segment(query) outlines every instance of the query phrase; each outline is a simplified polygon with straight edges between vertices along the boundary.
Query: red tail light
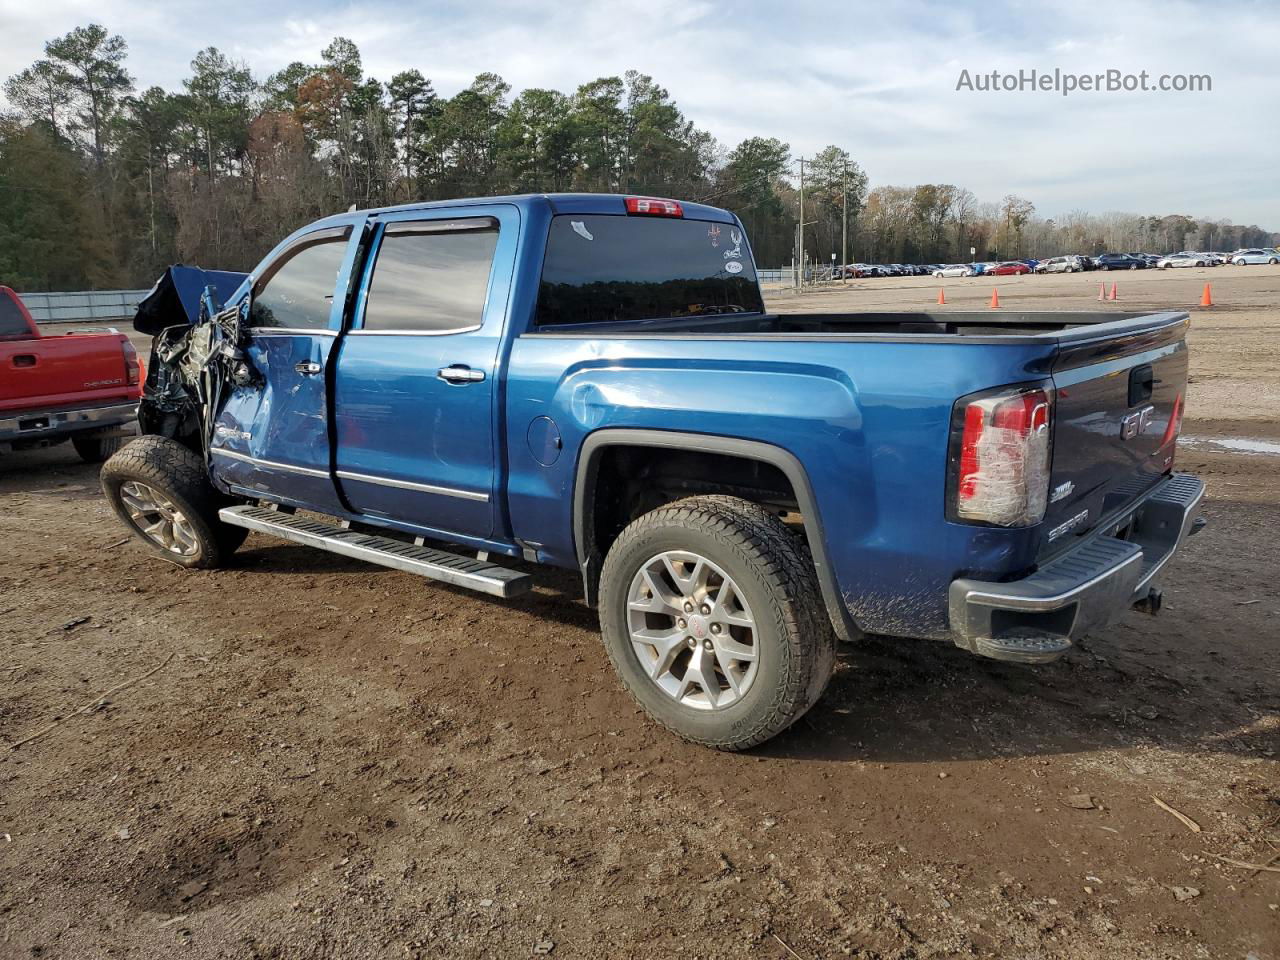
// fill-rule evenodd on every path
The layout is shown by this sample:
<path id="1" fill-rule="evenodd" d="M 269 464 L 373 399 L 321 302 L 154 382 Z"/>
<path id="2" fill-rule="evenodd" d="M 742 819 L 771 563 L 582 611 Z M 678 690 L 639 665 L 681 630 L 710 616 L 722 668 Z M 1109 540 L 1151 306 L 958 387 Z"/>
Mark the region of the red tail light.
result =
<path id="1" fill-rule="evenodd" d="M 1174 406 L 1162 438 L 1160 449 L 1170 448 L 1166 465 L 1171 467 L 1176 451 L 1176 444 L 1182 424 L 1184 412 L 1183 394 L 1179 393 L 1176 397 Z"/>
<path id="2" fill-rule="evenodd" d="M 958 452 L 952 452 L 956 471 L 954 513 L 957 519 L 1007 526 L 1023 526 L 1037 523 L 1044 517 L 1049 487 L 1052 396 L 1044 388 L 1009 392 L 961 401 L 962 414 L 959 418 Z"/>
<path id="3" fill-rule="evenodd" d="M 1162 448 L 1172 443 L 1176 443 L 1181 428 L 1183 417 L 1183 397 L 1180 392 L 1177 397 L 1161 442 Z"/>
<path id="4" fill-rule="evenodd" d="M 682 218 L 683 212 L 681 204 L 674 200 L 648 197 L 626 197 L 624 201 L 627 213 L 631 215 L 643 215 Z"/>
<path id="5" fill-rule="evenodd" d="M 127 385 L 136 387 L 141 381 L 141 374 L 142 368 L 135 349 L 128 339 L 123 339 L 121 345 L 126 372 Z"/>

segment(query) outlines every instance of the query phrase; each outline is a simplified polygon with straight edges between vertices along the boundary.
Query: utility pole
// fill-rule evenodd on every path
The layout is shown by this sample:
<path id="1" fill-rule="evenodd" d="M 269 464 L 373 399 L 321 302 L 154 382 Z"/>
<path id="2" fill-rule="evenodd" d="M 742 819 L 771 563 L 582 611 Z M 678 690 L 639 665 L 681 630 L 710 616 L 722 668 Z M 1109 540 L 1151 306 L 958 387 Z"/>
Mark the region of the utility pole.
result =
<path id="1" fill-rule="evenodd" d="M 797 260 L 800 236 L 800 223 L 797 222 L 796 229 L 796 233 L 793 239 L 792 260 L 793 285 L 798 292 L 800 286 L 800 275 Z"/>
<path id="2" fill-rule="evenodd" d="M 805 160 L 802 156 L 799 160 L 799 202 L 798 243 L 798 256 L 800 276 L 800 284 L 803 288 L 804 262 L 804 240 L 803 236 L 804 214 L 805 170 Z"/>
<path id="3" fill-rule="evenodd" d="M 844 163 L 842 182 L 842 247 L 841 272 L 842 284 L 847 282 L 846 267 L 848 263 L 847 250 L 848 228 L 847 213 L 848 169 L 847 158 Z"/>

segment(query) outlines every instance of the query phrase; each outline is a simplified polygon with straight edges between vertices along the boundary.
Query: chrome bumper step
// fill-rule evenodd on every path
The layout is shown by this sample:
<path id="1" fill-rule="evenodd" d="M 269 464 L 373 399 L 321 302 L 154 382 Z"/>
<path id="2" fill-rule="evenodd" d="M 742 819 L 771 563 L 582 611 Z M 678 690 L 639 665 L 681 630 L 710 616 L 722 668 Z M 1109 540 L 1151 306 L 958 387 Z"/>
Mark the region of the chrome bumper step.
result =
<path id="1" fill-rule="evenodd" d="M 1077 638 L 1105 625 L 1133 604 L 1152 614 L 1160 608 L 1160 593 L 1153 581 L 1185 540 L 1205 524 L 1195 515 L 1204 493 L 1204 482 L 1192 475 L 1174 474 L 1159 483 L 1132 506 L 1031 575 L 1020 580 L 991 582 L 967 578 L 954 579 L 949 588 L 949 616 L 953 641 L 968 651 L 997 659 L 1028 663 L 1046 663 L 1064 654 Z M 1128 526 L 1128 539 L 1120 539 L 1114 534 Z"/>
<path id="2" fill-rule="evenodd" d="M 488 562 L 390 538 L 356 531 L 315 519 L 251 505 L 224 508 L 218 512 L 222 522 L 345 556 L 396 569 L 502 598 L 509 598 L 528 592 L 532 587 L 532 579 L 529 575 Z"/>

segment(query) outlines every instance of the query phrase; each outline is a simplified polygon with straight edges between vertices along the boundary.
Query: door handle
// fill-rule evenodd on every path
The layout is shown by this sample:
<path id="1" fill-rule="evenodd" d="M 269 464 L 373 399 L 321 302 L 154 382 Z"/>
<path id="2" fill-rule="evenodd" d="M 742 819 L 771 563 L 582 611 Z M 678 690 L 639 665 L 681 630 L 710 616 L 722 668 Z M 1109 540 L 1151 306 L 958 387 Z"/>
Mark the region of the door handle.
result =
<path id="1" fill-rule="evenodd" d="M 296 364 L 295 369 L 299 374 L 312 375 L 319 374 L 322 370 L 322 365 L 314 361 L 304 361 Z"/>
<path id="2" fill-rule="evenodd" d="M 485 373 L 480 370 L 476 370 L 461 364 L 455 364 L 450 366 L 440 368 L 437 374 L 438 378 L 453 384 L 466 384 L 485 380 Z"/>
<path id="3" fill-rule="evenodd" d="M 33 354 L 19 354 L 12 357 L 12 365 L 17 368 L 26 367 L 35 367 L 37 364 L 37 357 Z"/>

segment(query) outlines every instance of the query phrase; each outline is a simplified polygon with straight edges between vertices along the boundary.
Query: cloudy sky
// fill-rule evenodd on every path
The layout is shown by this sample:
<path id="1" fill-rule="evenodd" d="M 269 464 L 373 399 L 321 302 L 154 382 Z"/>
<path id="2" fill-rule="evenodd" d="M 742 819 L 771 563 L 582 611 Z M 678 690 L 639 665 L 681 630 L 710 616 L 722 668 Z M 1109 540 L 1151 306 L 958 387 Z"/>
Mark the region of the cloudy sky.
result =
<path id="1" fill-rule="evenodd" d="M 955 3 L 850 4 L 809 2 L 753 3 L 742 0 L 597 0 L 588 3 L 461 0 L 276 3 L 115 0 L 0 0 L 0 75 L 7 76 L 41 55 L 44 41 L 85 22 L 98 21 L 130 42 L 129 68 L 140 86 L 178 87 L 196 50 L 211 44 L 248 63 L 260 78 L 293 60 L 314 61 L 331 36 L 355 39 L 369 73 L 382 79 L 416 66 L 447 96 L 485 69 L 500 73 L 516 90 L 539 85 L 571 92 L 580 82 L 634 68 L 655 76 L 691 119 L 729 146 L 752 134 L 780 137 L 800 156 L 833 142 L 846 148 L 867 169 L 873 185 L 952 181 L 992 201 L 1011 191 L 1030 198 L 1049 217 L 1076 209 L 1221 217 L 1280 230 L 1280 8 L 1262 0 L 1217 0 L 1213 2 Z M 956 91 L 961 72 L 1053 70 L 1083 74 L 1106 72 L 1211 75 L 1211 92 L 1054 93 Z"/>

